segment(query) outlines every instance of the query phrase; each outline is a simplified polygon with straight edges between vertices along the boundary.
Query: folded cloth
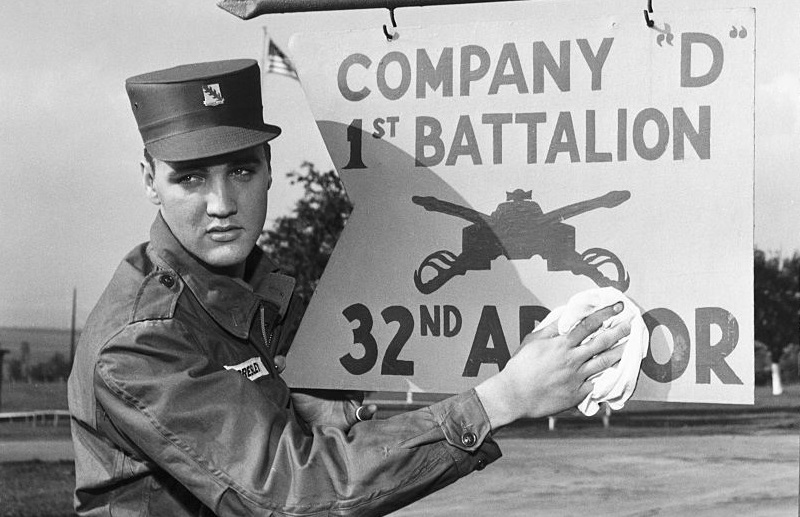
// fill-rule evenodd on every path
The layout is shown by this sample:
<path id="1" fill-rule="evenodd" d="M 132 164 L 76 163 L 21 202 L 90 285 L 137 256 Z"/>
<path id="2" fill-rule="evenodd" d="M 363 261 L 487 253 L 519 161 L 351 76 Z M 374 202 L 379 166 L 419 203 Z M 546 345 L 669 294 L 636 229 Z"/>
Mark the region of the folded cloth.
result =
<path id="1" fill-rule="evenodd" d="M 638 307 L 620 291 L 612 287 L 592 289 L 578 293 L 568 300 L 566 305 L 555 308 L 536 328 L 542 328 L 557 320 L 559 334 L 564 335 L 568 333 L 584 318 L 597 310 L 620 301 L 624 303 L 623 311 L 605 320 L 601 328 L 586 339 L 584 343 L 597 334 L 629 321 L 631 328 L 630 335 L 621 339 L 610 348 L 625 346 L 621 360 L 615 365 L 597 373 L 589 379 L 593 384 L 593 390 L 578 406 L 579 411 L 588 416 L 594 415 L 598 411 L 600 403 L 605 402 L 614 410 L 621 409 L 632 394 L 636 385 L 642 360 L 646 355 L 649 344 L 649 334 Z"/>

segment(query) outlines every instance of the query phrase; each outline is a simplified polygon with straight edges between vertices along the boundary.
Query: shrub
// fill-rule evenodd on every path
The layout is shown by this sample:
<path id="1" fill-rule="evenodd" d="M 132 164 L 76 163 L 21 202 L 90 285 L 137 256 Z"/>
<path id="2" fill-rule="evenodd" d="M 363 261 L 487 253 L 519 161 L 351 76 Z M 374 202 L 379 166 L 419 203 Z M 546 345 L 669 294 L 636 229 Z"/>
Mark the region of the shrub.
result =
<path id="1" fill-rule="evenodd" d="M 781 373 L 782 381 L 786 383 L 795 383 L 800 381 L 800 345 L 793 343 L 785 346 L 779 362 Z"/>
<path id="2" fill-rule="evenodd" d="M 772 361 L 771 354 L 767 346 L 763 343 L 759 341 L 755 341 L 754 346 L 754 360 L 755 382 L 756 385 L 768 385 L 771 381 L 771 365 Z"/>

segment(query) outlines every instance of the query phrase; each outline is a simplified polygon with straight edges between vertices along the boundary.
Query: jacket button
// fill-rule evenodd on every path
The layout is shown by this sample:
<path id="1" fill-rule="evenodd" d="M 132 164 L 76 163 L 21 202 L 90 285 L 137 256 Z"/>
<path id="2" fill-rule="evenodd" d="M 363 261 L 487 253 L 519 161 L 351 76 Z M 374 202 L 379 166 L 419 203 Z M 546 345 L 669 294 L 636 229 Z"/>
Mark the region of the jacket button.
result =
<path id="1" fill-rule="evenodd" d="M 477 461 L 476 468 L 476 470 L 481 471 L 479 470 L 483 470 L 486 466 L 486 462 L 485 459 L 481 458 Z"/>
<path id="2" fill-rule="evenodd" d="M 477 436 L 472 432 L 469 431 L 462 434 L 461 438 L 462 444 L 466 447 L 472 447 L 477 441 Z"/>
<path id="3" fill-rule="evenodd" d="M 283 372 L 285 370 L 286 366 L 286 360 L 285 356 L 281 355 L 276 355 L 273 361 L 277 371 L 279 374 Z"/>
<path id="4" fill-rule="evenodd" d="M 160 283 L 166 287 L 169 288 L 173 287 L 175 283 L 175 279 L 170 275 L 168 274 L 162 274 L 159 279 Z"/>

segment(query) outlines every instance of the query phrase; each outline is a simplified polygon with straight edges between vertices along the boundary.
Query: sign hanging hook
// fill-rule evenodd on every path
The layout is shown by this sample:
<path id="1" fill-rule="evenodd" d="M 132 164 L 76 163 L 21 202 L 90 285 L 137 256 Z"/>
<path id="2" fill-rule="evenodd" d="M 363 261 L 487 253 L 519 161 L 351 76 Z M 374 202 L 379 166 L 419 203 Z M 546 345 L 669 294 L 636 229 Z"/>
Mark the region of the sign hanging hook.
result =
<path id="1" fill-rule="evenodd" d="M 391 33 L 388 31 L 386 23 L 383 26 L 383 31 L 388 41 L 391 41 L 400 35 L 395 31 Z M 397 26 L 394 13 L 394 7 L 388 8 L 391 22 L 393 28 L 396 28 Z"/>
<path id="2" fill-rule="evenodd" d="M 648 0 L 648 6 L 647 10 L 644 10 L 644 16 L 646 23 L 647 27 L 651 28 L 654 26 L 655 22 L 650 18 L 649 13 L 653 12 L 652 4 L 652 0 Z"/>

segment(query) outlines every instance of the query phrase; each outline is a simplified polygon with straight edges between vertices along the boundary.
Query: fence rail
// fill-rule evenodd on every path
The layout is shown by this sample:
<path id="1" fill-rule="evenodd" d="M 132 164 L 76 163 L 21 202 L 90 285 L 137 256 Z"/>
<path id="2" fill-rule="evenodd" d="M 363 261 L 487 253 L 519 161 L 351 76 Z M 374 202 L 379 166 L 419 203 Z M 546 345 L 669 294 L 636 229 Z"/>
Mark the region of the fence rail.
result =
<path id="1" fill-rule="evenodd" d="M 36 427 L 38 424 L 45 425 L 48 421 L 52 421 L 52 426 L 57 427 L 61 418 L 69 420 L 70 414 L 68 410 L 38 410 L 36 411 L 6 412 L 0 414 L 0 422 L 8 421 L 9 422 L 19 421 L 30 422 L 32 427 Z"/>

